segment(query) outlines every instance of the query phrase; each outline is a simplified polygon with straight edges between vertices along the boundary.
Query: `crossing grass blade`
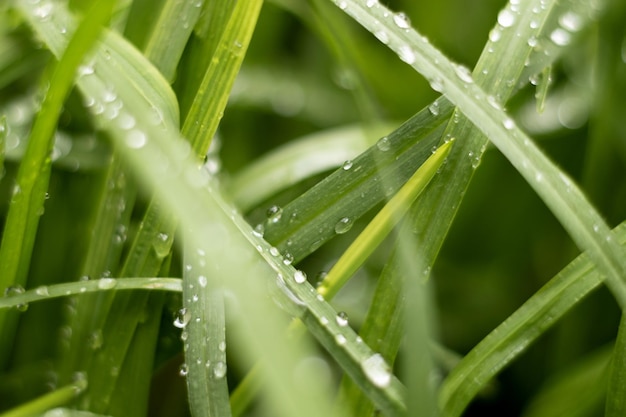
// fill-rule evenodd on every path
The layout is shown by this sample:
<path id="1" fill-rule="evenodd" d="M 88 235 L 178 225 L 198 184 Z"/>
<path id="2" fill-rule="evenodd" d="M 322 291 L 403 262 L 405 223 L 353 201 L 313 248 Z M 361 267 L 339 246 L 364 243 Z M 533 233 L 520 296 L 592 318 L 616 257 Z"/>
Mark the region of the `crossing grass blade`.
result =
<path id="1" fill-rule="evenodd" d="M 573 261 L 504 322 L 494 330 L 465 356 L 444 381 L 439 394 L 439 404 L 445 416 L 459 416 L 467 405 L 487 382 L 524 351 L 533 342 L 581 300 L 599 286 L 605 278 L 598 268 L 589 258 L 587 254 L 582 254 Z M 622 224 L 613 233 L 623 247 L 626 243 L 626 225 Z"/>

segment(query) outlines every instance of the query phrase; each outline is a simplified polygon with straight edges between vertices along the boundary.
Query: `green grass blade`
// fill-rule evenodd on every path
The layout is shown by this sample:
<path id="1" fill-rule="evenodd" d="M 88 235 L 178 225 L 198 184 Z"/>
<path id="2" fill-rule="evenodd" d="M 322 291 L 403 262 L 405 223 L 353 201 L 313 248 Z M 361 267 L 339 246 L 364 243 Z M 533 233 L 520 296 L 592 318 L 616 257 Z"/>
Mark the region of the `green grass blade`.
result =
<path id="1" fill-rule="evenodd" d="M 226 338 L 225 331 L 226 325 L 223 294 L 206 275 L 211 272 L 203 265 L 204 259 L 199 253 L 187 250 L 185 254 L 183 280 L 186 284 L 183 288 L 183 308 L 179 313 L 178 321 L 185 336 L 185 356 L 186 378 L 191 416 L 226 417 L 231 415 L 229 399 L 229 392 L 226 375 L 227 364 L 226 357 Z"/>
<path id="2" fill-rule="evenodd" d="M 373 128 L 375 137 L 379 137 L 392 128 L 386 125 L 368 127 L 370 133 L 365 134 L 365 126 L 351 126 L 335 128 L 305 136 L 290 142 L 255 161 L 236 174 L 228 184 L 228 190 L 232 197 L 234 202 L 242 211 L 246 212 L 280 191 L 288 188 L 298 182 L 328 170 L 337 168 L 347 160 L 354 158 L 372 145 L 370 138 Z"/>
<path id="3" fill-rule="evenodd" d="M 612 417 L 623 416 L 626 412 L 626 396 L 625 392 L 626 382 L 626 355 L 623 354 L 626 350 L 626 318 L 623 314 L 620 324 L 611 362 L 610 372 L 606 402 L 605 416 Z"/>
<path id="4" fill-rule="evenodd" d="M 458 106 L 459 110 L 488 136 L 544 201 L 580 248 L 588 251 L 591 256 L 607 274 L 608 284 L 620 305 L 626 309 L 626 257 L 622 248 L 614 242 L 608 227 L 596 210 L 590 205 L 583 194 L 570 178 L 553 164 L 497 105 L 493 106 L 493 99 L 474 83 L 472 76 L 467 69 L 451 63 L 445 56 L 429 44 L 427 40 L 412 29 L 405 29 L 397 25 L 390 10 L 377 3 L 371 8 L 357 1 L 340 1 L 339 5 L 356 20 L 374 34 L 383 29 L 389 37 L 387 45 L 425 77 Z"/>
<path id="5" fill-rule="evenodd" d="M 467 354 L 446 379 L 440 389 L 439 402 L 445 416 L 459 416 L 467 405 L 489 380 L 525 350 L 533 342 L 581 300 L 599 286 L 605 278 L 585 253 L 574 260 L 538 292 Z M 616 229 L 614 234 L 622 246 L 626 245 L 626 225 L 622 224 Z"/>
<path id="6" fill-rule="evenodd" d="M 113 2 L 109 1 L 98 1 L 92 8 L 69 43 L 66 52 L 54 67 L 50 76 L 50 85 L 43 100 L 40 111 L 34 123 L 30 137 L 29 145 L 19 170 L 5 226 L 0 249 L 0 289 L 15 285 L 22 286 L 26 283 L 29 264 L 50 175 L 50 155 L 53 145 L 53 135 L 62 105 L 73 84 L 75 72 L 84 56 L 92 46 L 100 34 L 102 25 L 106 23 L 111 15 Z M 16 319 L 3 313 L 0 317 L 0 333 L 8 337 L 12 324 L 8 321 Z M 7 353 L 5 344 L 0 354 L 0 367 L 4 367 Z"/>
<path id="7" fill-rule="evenodd" d="M 4 164 L 6 151 L 6 140 L 8 132 L 8 129 L 6 120 L 6 116 L 2 116 L 0 119 L 0 182 L 5 174 L 5 168 Z"/>
<path id="8" fill-rule="evenodd" d="M 284 208 L 280 217 L 266 220 L 264 237 L 283 253 L 289 253 L 297 262 L 337 235 L 335 227 L 338 221 L 345 217 L 356 220 L 398 190 L 426 159 L 431 155 L 441 136 L 446 118 L 452 114 L 452 108 L 450 103 L 438 100 L 436 115 L 425 109 L 359 156 L 326 178 Z"/>
<path id="9" fill-rule="evenodd" d="M 200 154 L 206 154 L 227 103 L 229 94 L 253 33 L 263 0 L 247 0 L 237 3 L 219 42 L 210 65 L 199 87 L 193 103 L 185 120 L 183 131 L 184 135 L 190 139 L 193 147 L 200 150 Z"/>
<path id="10" fill-rule="evenodd" d="M 55 390 L 38 398 L 20 406 L 0 414 L 0 417 L 28 417 L 42 414 L 51 408 L 60 406 L 66 404 L 86 390 L 87 386 L 87 382 L 84 378 L 78 380 L 74 383 Z"/>
<path id="11" fill-rule="evenodd" d="M 318 287 L 318 293 L 327 298 L 333 297 L 338 291 L 356 271 L 391 231 L 420 193 L 424 190 L 443 163 L 450 150 L 453 141 L 451 140 L 437 149 L 383 208 L 344 253 Z"/>
<path id="12" fill-rule="evenodd" d="M 104 278 L 78 282 L 69 282 L 61 284 L 46 285 L 42 286 L 9 296 L 0 298 L 0 309 L 5 308 L 15 308 L 21 305 L 26 305 L 32 302 L 49 300 L 55 298 L 64 297 L 108 291 L 135 290 L 156 290 L 176 292 L 182 292 L 182 280 L 179 278 L 164 278 L 158 277 L 142 278 L 123 277 L 119 278 Z"/>
<path id="13" fill-rule="evenodd" d="M 164 76 L 168 81 L 172 82 L 174 78 L 176 69 L 190 36 L 200 16 L 204 0 L 195 0 L 193 1 L 167 1 L 161 9 L 159 17 L 155 24 L 155 30 L 149 38 L 147 44 L 144 49 L 144 54 L 154 62 Z M 156 63 L 154 59 L 159 60 Z"/>

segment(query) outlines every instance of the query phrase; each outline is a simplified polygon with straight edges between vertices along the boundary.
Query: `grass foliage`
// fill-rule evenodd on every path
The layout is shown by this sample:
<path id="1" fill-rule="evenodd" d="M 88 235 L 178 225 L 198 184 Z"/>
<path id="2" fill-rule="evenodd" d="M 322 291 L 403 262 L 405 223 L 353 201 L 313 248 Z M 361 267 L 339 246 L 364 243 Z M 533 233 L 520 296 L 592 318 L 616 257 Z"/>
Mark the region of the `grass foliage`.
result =
<path id="1" fill-rule="evenodd" d="M 567 0 L 487 1 L 471 6 L 459 0 L 432 2 L 360 0 L 10 0 L 0 5 L 0 212 L 3 223 L 0 256 L 0 417 L 41 416 L 443 416 L 503 415 L 528 417 L 626 415 L 626 251 L 625 130 L 621 119 L 626 91 L 626 6 L 619 0 Z"/>

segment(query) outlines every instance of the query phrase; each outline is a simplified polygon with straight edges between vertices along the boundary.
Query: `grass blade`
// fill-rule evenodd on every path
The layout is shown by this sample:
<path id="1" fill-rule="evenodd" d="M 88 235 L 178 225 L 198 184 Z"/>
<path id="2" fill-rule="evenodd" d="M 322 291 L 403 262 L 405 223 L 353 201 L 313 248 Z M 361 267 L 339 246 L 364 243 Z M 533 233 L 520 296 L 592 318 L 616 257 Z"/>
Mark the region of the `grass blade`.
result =
<path id="1" fill-rule="evenodd" d="M 0 288 L 7 288 L 11 286 L 24 286 L 26 280 L 40 215 L 44 202 L 50 174 L 50 155 L 53 145 L 53 135 L 62 105 L 73 84 L 75 72 L 84 56 L 92 46 L 100 34 L 102 25 L 107 22 L 112 12 L 113 2 L 104 0 L 96 2 L 67 46 L 67 51 L 53 68 L 50 78 L 50 86 L 43 100 L 40 111 L 35 121 L 30 137 L 29 145 L 19 170 L 17 180 L 13 190 L 13 196 L 5 226 L 0 249 Z M 0 313 L 0 333 L 8 337 L 12 332 L 14 316 Z M 8 346 L 4 345 L 0 355 L 0 368 L 5 366 Z"/>
<path id="2" fill-rule="evenodd" d="M 338 291 L 371 254 L 391 231 L 417 197 L 426 187 L 442 165 L 452 146 L 452 139 L 437 149 L 424 163 L 398 192 L 382 209 L 344 253 L 320 284 L 317 290 L 323 296 L 327 298 L 333 297 Z"/>
<path id="3" fill-rule="evenodd" d="M 293 141 L 248 165 L 233 178 L 228 184 L 228 191 L 231 195 L 235 204 L 244 212 L 249 211 L 281 190 L 286 189 L 300 181 L 325 171 L 339 167 L 347 160 L 351 160 L 372 145 L 370 138 L 372 132 L 365 134 L 363 126 L 347 126 L 312 134 Z M 378 137 L 390 130 L 391 126 L 381 125 L 367 128 L 381 133 L 373 136 Z"/>
<path id="4" fill-rule="evenodd" d="M 373 33 L 384 29 L 389 37 L 388 45 L 405 61 L 426 77 L 439 90 L 445 93 L 472 122 L 488 136 L 545 202 L 580 248 L 589 251 L 589 255 L 598 263 L 607 275 L 608 284 L 622 308 L 626 309 L 626 258 L 621 247 L 614 242 L 608 226 L 569 177 L 551 162 L 497 105 L 493 106 L 493 99 L 475 84 L 468 70 L 451 63 L 446 57 L 430 45 L 426 39 L 413 30 L 400 27 L 395 22 L 391 11 L 376 2 L 371 8 L 359 2 L 350 0 L 337 3 L 356 20 Z"/>
<path id="5" fill-rule="evenodd" d="M 34 400 L 18 407 L 0 414 L 0 417 L 25 417 L 42 414 L 51 408 L 63 405 L 69 402 L 84 391 L 87 387 L 87 383 L 86 379 L 80 379 L 75 383 L 58 389 Z"/>
<path id="6" fill-rule="evenodd" d="M 521 353 L 542 334 L 582 299 L 600 285 L 605 278 L 589 258 L 587 254 L 582 254 L 573 261 L 504 322 L 494 330 L 465 356 L 446 379 L 441 388 L 439 396 L 440 407 L 446 417 L 459 416 L 467 405 L 488 381 Z M 622 246 L 626 245 L 626 223 L 615 229 L 614 234 Z"/>
<path id="7" fill-rule="evenodd" d="M 610 417 L 614 417 L 623 416 L 626 412 L 626 396 L 624 392 L 626 385 L 626 355 L 623 354 L 626 350 L 626 317 L 622 316 L 614 349 L 611 363 L 606 403 L 605 416 Z"/>

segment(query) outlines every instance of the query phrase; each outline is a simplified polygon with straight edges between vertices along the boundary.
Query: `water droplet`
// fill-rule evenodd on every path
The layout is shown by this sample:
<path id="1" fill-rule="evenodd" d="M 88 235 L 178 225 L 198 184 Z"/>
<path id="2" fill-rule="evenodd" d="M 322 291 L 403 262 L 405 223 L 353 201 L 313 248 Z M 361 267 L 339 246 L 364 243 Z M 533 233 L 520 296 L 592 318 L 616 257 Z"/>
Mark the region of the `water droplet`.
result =
<path id="1" fill-rule="evenodd" d="M 49 296 L 49 294 L 48 287 L 44 285 L 42 286 L 37 287 L 35 291 L 37 295 L 44 296 Z"/>
<path id="2" fill-rule="evenodd" d="M 91 75 L 95 73 L 95 69 L 93 63 L 83 65 L 79 66 L 77 71 L 79 76 L 84 76 Z M 92 100 L 94 100 L 93 97 Z"/>
<path id="3" fill-rule="evenodd" d="M 387 364 L 382 356 L 378 352 L 365 360 L 361 363 L 361 367 L 367 378 L 375 385 L 381 388 L 387 387 L 391 382 L 391 373 Z"/>
<path id="4" fill-rule="evenodd" d="M 431 114 L 435 116 L 439 115 L 440 110 L 439 108 L 439 104 L 436 102 L 434 102 L 428 106 L 428 109 Z"/>
<path id="5" fill-rule="evenodd" d="M 335 337 L 335 340 L 338 345 L 344 345 L 347 341 L 345 336 L 341 334 L 337 334 Z"/>
<path id="6" fill-rule="evenodd" d="M 497 27 L 493 29 L 492 29 L 489 34 L 489 38 L 491 42 L 498 42 L 501 38 L 502 33 L 498 27 Z"/>
<path id="7" fill-rule="evenodd" d="M 285 252 L 283 256 L 283 264 L 287 265 L 291 265 L 293 263 L 294 259 L 293 255 L 291 253 L 287 252 Z"/>
<path id="8" fill-rule="evenodd" d="M 343 170 L 345 170 L 346 171 L 351 169 L 353 165 L 353 162 L 351 160 L 346 160 L 342 166 Z"/>
<path id="9" fill-rule="evenodd" d="M 42 4 L 34 9 L 33 12 L 34 16 L 38 18 L 42 21 L 46 21 L 50 19 L 51 14 L 53 7 L 53 3 L 51 2 L 47 2 L 43 4 Z"/>
<path id="10" fill-rule="evenodd" d="M 226 348 L 226 342 L 224 341 L 220 341 L 218 345 L 218 347 L 219 351 L 224 352 L 225 352 Z"/>
<path id="11" fill-rule="evenodd" d="M 276 205 L 272 205 L 274 206 L 269 207 L 266 213 L 267 218 L 270 223 L 276 223 L 280 220 L 283 211 L 282 208 Z"/>
<path id="12" fill-rule="evenodd" d="M 503 121 L 503 127 L 508 130 L 512 130 L 515 126 L 514 120 L 508 117 Z"/>
<path id="13" fill-rule="evenodd" d="M 169 234 L 163 232 L 159 232 L 155 237 L 153 241 L 153 248 L 158 258 L 164 258 L 169 255 L 171 247 L 172 239 Z"/>
<path id="14" fill-rule="evenodd" d="M 560 46 L 564 46 L 568 45 L 571 39 L 571 37 L 570 33 L 565 30 L 561 28 L 557 28 L 550 34 L 550 38 L 556 45 Z"/>
<path id="15" fill-rule="evenodd" d="M 127 135 L 125 141 L 127 146 L 133 149 L 139 149 L 146 145 L 147 141 L 147 136 L 143 131 L 135 129 L 130 131 Z"/>
<path id="16" fill-rule="evenodd" d="M 269 250 L 269 252 L 272 256 L 276 257 L 280 255 L 280 254 L 279 250 L 275 247 L 272 246 Z"/>
<path id="17" fill-rule="evenodd" d="M 191 318 L 191 313 L 185 308 L 181 308 L 178 312 L 176 316 L 176 318 L 174 322 L 174 326 L 181 329 L 187 326 Z"/>
<path id="18" fill-rule="evenodd" d="M 535 47 L 538 45 L 538 40 L 535 36 L 531 36 L 527 41 L 527 43 L 529 46 L 534 48 Z"/>
<path id="19" fill-rule="evenodd" d="M 101 329 L 99 329 L 94 331 L 89 335 L 88 340 L 88 345 L 92 350 L 96 350 L 101 348 L 103 344 L 103 333 Z"/>
<path id="20" fill-rule="evenodd" d="M 467 67 L 460 65 L 455 65 L 455 71 L 458 77 L 463 81 L 469 84 L 473 83 L 473 78 L 471 72 Z"/>
<path id="21" fill-rule="evenodd" d="M 579 31 L 583 25 L 583 21 L 580 16 L 575 13 L 571 11 L 568 11 L 559 18 L 559 23 L 563 28 L 572 32 Z"/>
<path id="22" fill-rule="evenodd" d="M 352 228 L 353 224 L 353 220 L 347 217 L 343 217 L 336 223 L 334 229 L 337 234 L 343 234 L 347 232 Z"/>
<path id="23" fill-rule="evenodd" d="M 125 130 L 129 130 L 135 127 L 136 123 L 136 121 L 134 117 L 129 114 L 125 112 L 121 112 L 117 118 L 117 124 L 121 129 Z"/>
<path id="24" fill-rule="evenodd" d="M 509 9 L 504 8 L 498 15 L 497 20 L 500 25 L 506 28 L 511 27 L 515 23 L 516 17 L 515 13 Z"/>
<path id="25" fill-rule="evenodd" d="M 375 32 L 374 33 L 375 37 L 384 44 L 387 44 L 389 41 L 389 36 L 386 31 L 382 30 L 380 30 Z"/>
<path id="26" fill-rule="evenodd" d="M 345 10 L 347 7 L 347 2 L 345 1 L 340 1 L 338 4 L 339 8 L 343 10 Z"/>
<path id="27" fill-rule="evenodd" d="M 378 3 L 378 0 L 367 0 L 366 3 L 366 7 L 371 8 Z"/>
<path id="28" fill-rule="evenodd" d="M 23 294 L 25 291 L 23 287 L 18 285 L 14 285 L 6 288 L 4 292 L 5 297 L 10 297 L 18 295 Z M 23 312 L 27 310 L 28 308 L 28 304 L 19 304 L 15 306 L 18 311 Z"/>
<path id="29" fill-rule="evenodd" d="M 385 136 L 378 140 L 376 144 L 377 148 L 381 151 L 384 152 L 389 150 L 391 146 L 391 143 L 388 137 Z"/>
<path id="30" fill-rule="evenodd" d="M 227 365 L 222 361 L 218 361 L 213 367 L 213 373 L 215 377 L 215 378 L 219 379 L 223 378 L 226 374 L 227 369 Z"/>
<path id="31" fill-rule="evenodd" d="M 437 77 L 430 80 L 429 81 L 430 85 L 433 90 L 441 93 L 444 89 L 444 83 L 442 79 Z"/>
<path id="32" fill-rule="evenodd" d="M 115 287 L 118 281 L 114 278 L 102 278 L 98 280 L 98 288 L 103 289 L 111 289 Z"/>
<path id="33" fill-rule="evenodd" d="M 343 312 L 339 312 L 336 317 L 336 321 L 339 326 L 344 327 L 348 325 L 348 317 L 347 313 Z"/>
<path id="34" fill-rule="evenodd" d="M 295 282 L 300 284 L 304 283 L 307 279 L 307 277 L 306 273 L 300 270 L 296 270 L 294 274 L 294 278 Z"/>
<path id="35" fill-rule="evenodd" d="M 400 12 L 393 15 L 393 21 L 398 28 L 406 29 L 410 28 L 411 24 L 409 17 L 404 13 Z"/>
<path id="36" fill-rule="evenodd" d="M 398 53 L 400 59 L 408 64 L 412 64 L 416 61 L 416 57 L 415 53 L 411 47 L 407 45 L 404 45 L 399 48 Z"/>
<path id="37" fill-rule="evenodd" d="M 203 275 L 200 275 L 198 278 L 198 282 L 200 286 L 200 287 L 205 288 L 207 285 L 207 277 Z"/>
<path id="38" fill-rule="evenodd" d="M 186 377 L 188 374 L 188 366 L 185 364 L 187 363 L 184 363 L 180 365 L 179 370 L 179 375 L 182 377 Z"/>

